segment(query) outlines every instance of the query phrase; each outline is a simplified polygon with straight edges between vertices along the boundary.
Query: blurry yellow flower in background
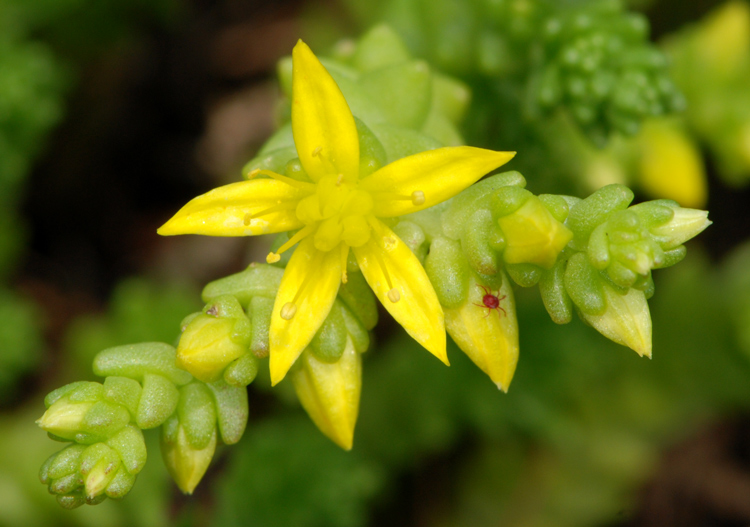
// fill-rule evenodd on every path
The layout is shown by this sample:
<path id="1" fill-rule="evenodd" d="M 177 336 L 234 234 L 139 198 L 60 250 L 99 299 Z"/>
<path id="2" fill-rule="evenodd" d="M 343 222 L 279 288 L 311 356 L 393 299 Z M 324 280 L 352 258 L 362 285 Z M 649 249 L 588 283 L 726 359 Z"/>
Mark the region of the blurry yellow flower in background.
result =
<path id="1" fill-rule="evenodd" d="M 346 282 L 346 265 L 350 248 L 366 280 L 384 306 L 415 340 L 447 364 L 444 315 L 430 281 L 417 258 L 380 218 L 390 218 L 422 210 L 451 197 L 512 158 L 514 154 L 463 146 L 430 150 L 395 161 L 360 179 L 360 144 L 354 118 L 338 86 L 307 45 L 300 41 L 293 50 L 292 127 L 296 151 L 309 181 L 302 181 L 264 170 L 253 173 L 250 180 L 223 186 L 194 199 L 157 231 L 162 235 L 199 234 L 218 236 L 240 236 L 297 231 L 283 246 L 266 258 L 270 264 L 280 259 L 280 254 L 299 243 L 287 266 L 275 302 L 270 330 L 270 366 L 272 383 L 278 383 L 310 342 L 332 307 L 341 281 Z"/>

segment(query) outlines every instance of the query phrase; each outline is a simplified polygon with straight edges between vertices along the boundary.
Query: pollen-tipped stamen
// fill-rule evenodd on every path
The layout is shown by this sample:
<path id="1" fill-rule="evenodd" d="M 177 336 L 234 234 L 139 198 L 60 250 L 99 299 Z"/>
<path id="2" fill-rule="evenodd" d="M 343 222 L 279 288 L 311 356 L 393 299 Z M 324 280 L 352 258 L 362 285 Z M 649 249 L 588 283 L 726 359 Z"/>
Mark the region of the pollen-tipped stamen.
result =
<path id="1" fill-rule="evenodd" d="M 288 302 L 282 306 L 280 313 L 281 318 L 285 320 L 291 320 L 294 316 L 296 314 L 297 308 L 296 304 L 292 302 Z"/>
<path id="2" fill-rule="evenodd" d="M 243 219 L 243 223 L 245 226 L 249 226 L 252 219 L 260 218 L 260 217 L 277 212 L 288 210 L 296 208 L 297 203 L 295 202 L 290 203 L 286 202 L 260 211 L 256 213 L 246 213 Z"/>
<path id="3" fill-rule="evenodd" d="M 388 192 L 374 192 L 372 193 L 374 201 L 411 201 L 414 206 L 420 206 L 424 205 L 426 201 L 426 197 L 424 192 L 420 190 L 416 190 L 409 195 L 399 194 Z"/>
<path id="4" fill-rule="evenodd" d="M 267 263 L 271 264 L 279 261 L 281 257 L 280 255 L 306 237 L 314 232 L 315 228 L 315 225 L 308 225 L 299 231 L 290 239 L 286 242 L 275 252 L 269 253 L 266 258 Z"/>
<path id="5" fill-rule="evenodd" d="M 342 242 L 341 247 L 341 253 L 340 251 L 342 273 L 341 278 L 342 283 L 346 284 L 348 282 L 347 269 L 347 265 L 349 249 L 349 246 Z"/>
<path id="6" fill-rule="evenodd" d="M 382 257 L 379 252 L 374 252 L 375 258 L 382 271 L 387 285 L 389 290 L 386 294 L 389 300 L 393 303 L 397 303 L 400 299 L 400 294 L 398 290 L 394 287 L 389 273 L 384 261 Z M 383 238 L 384 244 L 387 244 L 386 238 Z"/>
<path id="7" fill-rule="evenodd" d="M 396 303 L 401 299 L 399 291 L 395 288 L 393 288 L 388 291 L 387 295 L 389 299 L 392 303 Z"/>

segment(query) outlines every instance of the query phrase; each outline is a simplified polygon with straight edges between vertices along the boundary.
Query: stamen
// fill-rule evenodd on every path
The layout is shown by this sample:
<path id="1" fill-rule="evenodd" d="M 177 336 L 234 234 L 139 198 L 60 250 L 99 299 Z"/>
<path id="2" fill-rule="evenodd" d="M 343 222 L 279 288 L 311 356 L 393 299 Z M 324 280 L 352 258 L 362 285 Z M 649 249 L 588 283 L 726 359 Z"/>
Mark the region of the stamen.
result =
<path id="1" fill-rule="evenodd" d="M 267 255 L 266 260 L 268 264 L 272 264 L 278 262 L 281 258 L 280 254 L 272 252 L 271 252 Z"/>
<path id="2" fill-rule="evenodd" d="M 401 299 L 399 291 L 395 288 L 393 288 L 388 291 L 387 296 L 392 303 L 396 303 Z"/>
<path id="3" fill-rule="evenodd" d="M 303 189 L 308 189 L 312 192 L 315 188 L 315 184 L 303 181 L 296 180 L 269 170 L 264 170 L 256 168 L 248 174 L 248 179 L 250 180 L 262 175 L 264 175 L 293 187 Z"/>
<path id="4" fill-rule="evenodd" d="M 416 206 L 420 206 L 424 204 L 426 200 L 425 196 L 423 191 L 417 190 L 412 193 L 411 198 L 412 203 Z"/>
<path id="5" fill-rule="evenodd" d="M 345 285 L 348 281 L 347 270 L 347 264 L 349 248 L 345 243 L 341 243 L 341 254 L 340 252 L 341 259 L 341 265 L 342 273 L 341 280 Z"/>
<path id="6" fill-rule="evenodd" d="M 315 157 L 317 157 L 320 153 L 322 150 L 322 146 L 317 146 L 312 152 L 312 156 Z"/>
<path id="7" fill-rule="evenodd" d="M 389 289 L 386 296 L 394 303 L 398 302 L 400 299 L 400 295 L 398 291 L 394 287 L 389 273 L 381 254 L 375 250 L 374 254 L 375 258 L 383 273 L 388 289 Z"/>
<path id="8" fill-rule="evenodd" d="M 281 246 L 277 251 L 278 254 L 281 254 L 315 231 L 316 225 L 308 225 L 299 231 L 290 239 Z"/>
<path id="9" fill-rule="evenodd" d="M 286 202 L 281 204 L 265 209 L 253 214 L 249 213 L 245 214 L 243 221 L 245 226 L 249 226 L 252 219 L 259 218 L 266 215 L 277 212 L 294 209 L 298 204 L 294 202 Z"/>
<path id="10" fill-rule="evenodd" d="M 285 320 L 291 320 L 295 315 L 297 310 L 297 306 L 291 302 L 287 302 L 281 309 L 280 316 Z"/>
<path id="11" fill-rule="evenodd" d="M 344 175 L 340 173 L 339 173 L 337 177 L 336 184 L 337 187 L 340 187 L 343 181 L 344 177 Z"/>

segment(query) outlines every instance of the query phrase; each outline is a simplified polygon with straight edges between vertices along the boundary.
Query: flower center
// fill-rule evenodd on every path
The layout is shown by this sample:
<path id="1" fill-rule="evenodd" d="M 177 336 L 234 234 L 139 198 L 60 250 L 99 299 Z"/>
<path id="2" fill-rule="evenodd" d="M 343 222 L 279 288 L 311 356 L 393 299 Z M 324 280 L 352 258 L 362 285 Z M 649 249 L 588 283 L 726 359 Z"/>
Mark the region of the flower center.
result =
<path id="1" fill-rule="evenodd" d="M 343 175 L 330 175 L 322 178 L 316 185 L 316 191 L 299 202 L 296 209 L 296 215 L 306 226 L 303 230 L 310 229 L 308 235 L 313 234 L 316 249 L 326 252 L 332 250 L 343 242 L 349 247 L 358 247 L 364 245 L 370 238 L 371 229 L 365 217 L 373 210 L 373 200 L 369 193 L 358 188 L 356 184 L 344 182 Z"/>

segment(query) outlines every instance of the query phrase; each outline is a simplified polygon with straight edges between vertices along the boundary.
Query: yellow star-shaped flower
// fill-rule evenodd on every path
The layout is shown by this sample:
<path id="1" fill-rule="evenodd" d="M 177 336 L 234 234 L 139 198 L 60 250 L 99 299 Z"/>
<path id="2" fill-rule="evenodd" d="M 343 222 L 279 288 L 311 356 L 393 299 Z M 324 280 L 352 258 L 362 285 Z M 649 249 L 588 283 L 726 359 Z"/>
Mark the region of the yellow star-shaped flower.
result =
<path id="1" fill-rule="evenodd" d="M 436 149 L 397 160 L 360 179 L 360 146 L 355 121 L 337 84 L 305 43 L 300 40 L 293 50 L 292 126 L 294 141 L 301 164 L 311 181 L 301 181 L 268 171 L 257 171 L 250 180 L 220 187 L 192 200 L 157 231 L 162 235 L 199 234 L 218 236 L 246 236 L 297 230 L 290 240 L 267 258 L 270 263 L 278 261 L 280 254 L 299 243 L 286 268 L 274 305 L 270 329 L 270 365 L 272 384 L 279 382 L 312 339 L 331 309 L 341 281 L 346 282 L 346 262 L 351 249 L 367 282 L 388 311 L 415 340 L 447 364 L 444 317 L 434 289 L 416 256 L 379 218 L 389 218 L 415 212 L 444 201 L 511 159 L 516 154 L 462 146 Z"/>

